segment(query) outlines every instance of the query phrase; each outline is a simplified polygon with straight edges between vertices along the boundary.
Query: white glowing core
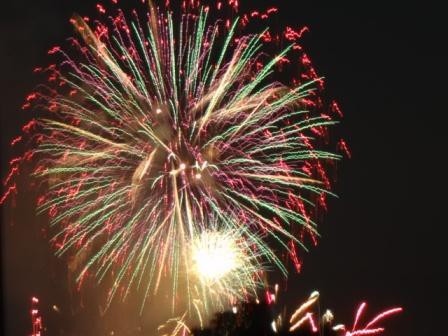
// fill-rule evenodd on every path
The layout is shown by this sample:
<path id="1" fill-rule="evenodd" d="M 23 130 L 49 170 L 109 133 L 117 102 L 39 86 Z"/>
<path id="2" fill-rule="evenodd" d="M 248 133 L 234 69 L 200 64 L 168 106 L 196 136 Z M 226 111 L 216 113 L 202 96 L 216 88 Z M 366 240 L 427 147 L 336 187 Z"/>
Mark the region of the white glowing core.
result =
<path id="1" fill-rule="evenodd" d="M 195 245 L 193 253 L 193 260 L 195 264 L 195 268 L 197 273 L 201 279 L 210 282 L 218 281 L 224 277 L 230 272 L 238 267 L 238 248 L 235 243 L 230 237 L 216 233 L 203 233 Z"/>

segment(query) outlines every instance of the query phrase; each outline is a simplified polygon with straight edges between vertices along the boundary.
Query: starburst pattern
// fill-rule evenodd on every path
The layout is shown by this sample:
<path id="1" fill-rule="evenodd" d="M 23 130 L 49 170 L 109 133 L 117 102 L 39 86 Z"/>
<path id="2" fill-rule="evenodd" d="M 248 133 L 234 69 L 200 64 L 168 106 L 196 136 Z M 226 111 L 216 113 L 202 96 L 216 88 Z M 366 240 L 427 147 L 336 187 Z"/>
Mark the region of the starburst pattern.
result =
<path id="1" fill-rule="evenodd" d="M 144 21 L 134 12 L 130 24 L 122 10 L 108 23 L 100 21 L 92 25 L 78 15 L 71 20 L 82 38 L 70 40 L 78 53 L 72 55 L 55 46 L 49 53 L 63 56 L 62 64 L 49 66 L 50 82 L 59 83 L 54 87 L 46 87 L 28 97 L 27 102 L 46 110 L 45 116 L 26 126 L 28 130 L 37 128 L 34 138 L 38 144 L 37 149 L 27 153 L 40 159 L 35 176 L 48 184 L 48 191 L 38 200 L 38 211 L 50 215 L 57 255 L 86 253 L 91 256 L 79 272 L 78 282 L 91 273 L 100 281 L 110 274 L 114 279 L 109 295 L 109 303 L 119 290 L 126 295 L 134 285 L 144 290 L 144 297 L 160 288 L 161 280 L 171 279 L 173 294 L 185 286 L 178 281 L 191 265 L 188 257 L 191 246 L 210 230 L 210 222 L 219 221 L 219 230 L 231 236 L 237 233 L 245 245 L 247 255 L 256 255 L 286 273 L 286 268 L 277 250 L 282 247 L 298 266 L 296 246 L 302 244 L 302 234 L 307 233 L 315 240 L 317 233 L 314 217 L 317 206 L 325 204 L 325 196 L 331 193 L 326 167 L 340 156 L 324 150 L 328 127 L 336 123 L 327 113 L 318 110 L 322 80 L 315 75 L 302 74 L 301 80 L 279 81 L 277 73 L 288 60 L 289 53 L 301 49 L 292 42 L 303 33 L 287 29 L 285 36 L 291 44 L 273 56 L 264 50 L 265 43 L 272 40 L 268 29 L 256 34 L 245 34 L 240 31 L 247 22 L 247 15 L 233 21 L 223 20 L 210 24 L 208 7 L 199 9 L 196 14 L 185 12 L 178 18 L 171 12 L 158 9 L 151 5 Z M 241 274 L 261 263 L 257 260 L 254 264 L 239 265 Z M 240 292 L 252 292 L 244 287 L 251 281 L 241 281 Z M 303 54 L 302 64 L 309 64 L 309 59 Z M 193 288 L 187 278 L 188 292 Z M 276 11 L 268 10 L 263 17 Z"/>

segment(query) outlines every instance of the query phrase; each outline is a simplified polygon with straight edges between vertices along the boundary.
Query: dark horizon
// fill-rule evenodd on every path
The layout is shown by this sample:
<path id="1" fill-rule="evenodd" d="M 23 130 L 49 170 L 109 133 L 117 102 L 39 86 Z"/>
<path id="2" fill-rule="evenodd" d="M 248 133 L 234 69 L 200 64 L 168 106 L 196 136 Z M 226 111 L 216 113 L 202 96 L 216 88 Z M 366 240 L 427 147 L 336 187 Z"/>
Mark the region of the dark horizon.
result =
<path id="1" fill-rule="evenodd" d="M 303 254 L 304 264 L 301 274 L 293 274 L 288 278 L 286 300 L 291 310 L 315 289 L 321 292 L 323 309 L 332 309 L 338 322 L 350 325 L 359 302 L 368 301 L 368 318 L 389 307 L 402 306 L 405 312 L 386 322 L 386 335 L 440 335 L 442 309 L 442 274 L 444 266 L 439 216 L 444 198 L 442 169 L 445 150 L 437 147 L 442 144 L 442 113 L 447 107 L 434 97 L 441 88 L 443 33 L 442 10 L 411 3 L 395 9 L 385 5 L 341 4 L 326 7 L 308 2 L 247 1 L 243 5 L 252 8 L 266 8 L 273 3 L 280 8 L 279 19 L 283 24 L 296 27 L 307 26 L 310 30 L 303 39 L 303 45 L 319 74 L 326 78 L 326 94 L 337 101 L 345 114 L 338 129 L 351 148 L 352 158 L 343 160 L 338 168 L 335 190 L 340 198 L 330 200 L 329 211 L 323 217 L 319 229 L 322 236 L 317 247 Z M 54 256 L 35 217 L 31 201 L 20 193 L 17 199 L 27 211 L 16 212 L 2 207 L 2 335 L 27 335 L 30 328 L 29 301 L 32 294 L 41 298 L 44 320 L 52 325 L 95 324 L 96 307 L 86 307 L 76 320 L 70 320 L 70 299 L 64 279 L 57 276 L 65 273 L 65 263 Z M 29 118 L 29 112 L 20 110 L 24 99 L 40 82 L 32 72 L 33 68 L 50 63 L 47 51 L 74 34 L 69 19 L 74 12 L 94 16 L 96 1 L 76 2 L 50 0 L 36 2 L 8 2 L 3 4 L 0 23 L 2 75 L 0 79 L 1 141 L 2 179 L 5 175 L 9 160 L 18 153 L 8 145 Z M 65 308 L 59 316 L 50 310 L 53 303 Z M 127 323 L 134 323 L 139 318 L 133 317 Z M 110 319 L 123 316 L 111 315 Z"/>

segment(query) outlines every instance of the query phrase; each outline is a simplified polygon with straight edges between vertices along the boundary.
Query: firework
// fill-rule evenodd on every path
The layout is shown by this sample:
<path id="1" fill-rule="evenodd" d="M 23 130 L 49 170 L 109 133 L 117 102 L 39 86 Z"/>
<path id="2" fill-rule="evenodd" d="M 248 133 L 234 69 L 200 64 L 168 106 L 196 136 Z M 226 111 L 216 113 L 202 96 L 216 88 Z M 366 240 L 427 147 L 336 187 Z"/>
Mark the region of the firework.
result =
<path id="1" fill-rule="evenodd" d="M 209 311 L 208 305 L 222 309 L 229 308 L 229 304 L 252 297 L 257 297 L 257 289 L 261 287 L 263 282 L 261 276 L 264 269 L 261 261 L 264 256 L 258 254 L 253 251 L 253 247 L 257 243 L 249 241 L 250 237 L 246 238 L 241 233 L 227 230 L 223 231 L 212 230 L 208 230 L 203 232 L 195 238 L 191 245 L 191 267 L 189 268 L 193 274 L 190 278 L 196 278 L 195 285 L 195 304 L 197 301 L 203 311 Z"/>
<path id="2" fill-rule="evenodd" d="M 386 330 L 381 327 L 377 327 L 379 322 L 392 315 L 402 312 L 403 308 L 399 307 L 386 310 L 379 314 L 362 328 L 358 328 L 358 324 L 367 305 L 365 302 L 361 304 L 355 316 L 355 319 L 351 330 L 347 330 L 346 326 L 342 324 L 333 325 L 335 319 L 333 314 L 330 310 L 326 310 L 324 314 L 320 316 L 316 311 L 320 312 L 319 301 L 320 293 L 315 290 L 305 302 L 301 304 L 291 316 L 289 320 L 289 332 L 294 332 L 297 330 L 302 330 L 308 328 L 313 333 L 317 333 L 321 331 L 329 334 L 349 336 L 362 335 L 378 335 L 384 332 Z M 281 328 L 283 319 L 280 315 L 275 322 L 274 320 L 272 324 L 276 324 L 276 328 Z"/>
<path id="3" fill-rule="evenodd" d="M 375 317 L 363 327 L 358 326 L 364 311 L 367 306 L 368 305 L 364 302 L 360 304 L 360 305 L 357 311 L 353 325 L 351 330 L 346 330 L 346 328 L 342 325 L 335 326 L 333 329 L 343 331 L 345 336 L 370 335 L 377 335 L 382 334 L 386 329 L 378 326 L 379 322 L 392 315 L 402 312 L 403 309 L 400 307 L 389 309 L 379 314 Z"/>
<path id="4" fill-rule="evenodd" d="M 354 322 L 352 328 L 348 328 L 342 324 L 334 324 L 335 320 L 334 314 L 330 310 L 326 310 L 322 315 L 320 304 L 320 292 L 314 291 L 305 302 L 301 303 L 288 319 L 286 307 L 279 307 L 277 295 L 268 291 L 266 296 L 266 300 L 262 302 L 258 301 L 251 303 L 247 302 L 239 305 L 231 312 L 220 314 L 215 318 L 215 322 L 211 329 L 187 331 L 196 335 L 222 334 L 229 335 L 310 335 L 347 336 L 370 335 L 380 335 L 386 330 L 378 324 L 384 321 L 384 319 L 398 313 L 402 312 L 402 308 L 398 307 L 386 310 L 378 315 L 362 327 L 359 327 L 366 303 L 362 303 L 356 313 Z M 278 286 L 274 292 L 278 294 Z M 274 300 L 268 299 L 270 296 Z"/>
<path id="5" fill-rule="evenodd" d="M 42 336 L 43 327 L 42 322 L 42 318 L 39 313 L 39 311 L 37 308 L 38 302 L 39 304 L 39 299 L 36 297 L 32 297 L 31 300 L 31 313 L 32 331 L 31 336 Z"/>
<path id="6" fill-rule="evenodd" d="M 18 161 L 26 162 L 35 156 L 40 160 L 33 174 L 47 186 L 47 192 L 38 198 L 38 212 L 49 214 L 57 255 L 74 254 L 83 262 L 77 280 L 81 283 L 86 276 L 95 276 L 100 282 L 111 274 L 113 283 L 109 292 L 109 304 L 117 292 L 127 295 L 133 286 L 143 289 L 144 300 L 167 279 L 172 280 L 173 306 L 177 292 L 186 287 L 189 298 L 194 296 L 195 283 L 183 274 L 191 274 L 191 248 L 195 245 L 197 270 L 204 276 L 209 270 L 202 269 L 201 249 L 203 244 L 230 245 L 236 259 L 228 270 L 215 269 L 207 280 L 199 276 L 199 283 L 227 288 L 235 293 L 253 293 L 258 281 L 259 259 L 274 264 L 286 275 L 286 268 L 277 251 L 279 247 L 288 252 L 296 266 L 300 266 L 295 246 L 302 246 L 305 233 L 315 240 L 317 236 L 315 217 L 318 208 L 324 206 L 326 195 L 331 194 L 326 167 L 339 156 L 326 151 L 327 128 L 335 123 L 324 108 L 319 93 L 323 86 L 305 54 L 300 54 L 300 64 L 304 70 L 295 77 L 280 83 L 276 74 L 293 62 L 287 58 L 300 52 L 302 48 L 293 42 L 303 33 L 288 28 L 283 38 L 291 44 L 273 55 L 265 45 L 275 40 L 267 29 L 255 34 L 241 32 L 248 23 L 248 14 L 234 20 L 219 20 L 210 25 L 209 7 L 182 10 L 182 14 L 157 9 L 150 3 L 144 20 L 133 11 L 131 20 L 119 9 L 117 16 L 90 24 L 88 19 L 75 16 L 71 21 L 82 38 L 70 40 L 77 53 L 69 54 L 57 46 L 48 52 L 62 57 L 61 64 L 35 70 L 49 76 L 50 85 L 28 96 L 24 107 L 37 106 L 44 116 L 25 125 L 24 132 L 32 132 L 37 149 L 27 152 Z M 265 13 L 254 12 L 249 16 L 264 19 L 277 11 L 271 8 Z M 212 233 L 209 222 L 219 221 L 219 232 Z M 16 192 L 16 186 L 12 185 L 2 199 Z M 232 273 L 232 277 L 220 275 L 216 280 L 216 272 Z M 237 9 L 239 3 L 230 1 L 231 8 Z M 101 5 L 98 10 L 103 15 L 106 9 Z M 282 77 L 289 76 L 290 72 L 282 71 Z"/>

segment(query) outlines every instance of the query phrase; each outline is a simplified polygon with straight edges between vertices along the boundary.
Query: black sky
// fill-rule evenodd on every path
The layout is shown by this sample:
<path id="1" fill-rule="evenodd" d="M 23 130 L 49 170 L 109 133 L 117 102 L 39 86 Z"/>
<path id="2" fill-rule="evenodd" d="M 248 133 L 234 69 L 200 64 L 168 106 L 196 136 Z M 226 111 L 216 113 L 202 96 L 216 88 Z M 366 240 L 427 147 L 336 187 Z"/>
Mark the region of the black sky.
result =
<path id="1" fill-rule="evenodd" d="M 391 7 L 376 2 L 340 3 L 327 6 L 295 0 L 276 2 L 281 11 L 279 19 L 283 24 L 298 27 L 306 24 L 311 30 L 304 39 L 304 45 L 319 73 L 327 78 L 327 94 L 338 101 L 345 114 L 341 129 L 353 152 L 353 158 L 340 164 L 336 190 L 340 198 L 330 202 L 330 210 L 320 228 L 323 237 L 318 247 L 306 255 L 302 274 L 290 277 L 288 299 L 298 302 L 314 289 L 322 291 L 323 306 L 333 309 L 338 320 L 350 323 L 356 305 L 363 299 L 370 301 L 370 313 L 395 305 L 402 305 L 406 312 L 389 324 L 391 332 L 387 335 L 441 335 L 444 289 L 442 274 L 446 265 L 443 229 L 446 219 L 442 220 L 445 180 L 446 132 L 444 122 L 447 108 L 443 98 L 446 81 L 443 50 L 447 35 L 442 11 L 426 3 L 407 2 L 403 6 Z M 0 70 L 1 154 L 3 177 L 8 159 L 16 154 L 7 145 L 30 115 L 20 109 L 24 98 L 38 83 L 31 71 L 34 67 L 48 63 L 47 50 L 74 34 L 68 20 L 73 13 L 93 14 L 95 1 L 42 0 L 38 1 L 8 1 L 0 6 Z M 30 296 L 35 293 L 43 298 L 43 305 L 68 302 L 65 280 L 57 277 L 65 265 L 53 258 L 34 216 L 30 201 L 27 210 L 21 210 L 12 222 L 12 210 L 3 209 L 2 238 L 2 277 L 3 335 L 27 335 L 29 327 L 28 305 Z M 82 323 L 97 323 L 95 313 L 81 315 Z M 265 8 L 270 1 L 248 1 L 255 8 Z M 59 318 L 67 324 L 77 324 L 66 316 L 48 316 L 51 321 Z"/>

